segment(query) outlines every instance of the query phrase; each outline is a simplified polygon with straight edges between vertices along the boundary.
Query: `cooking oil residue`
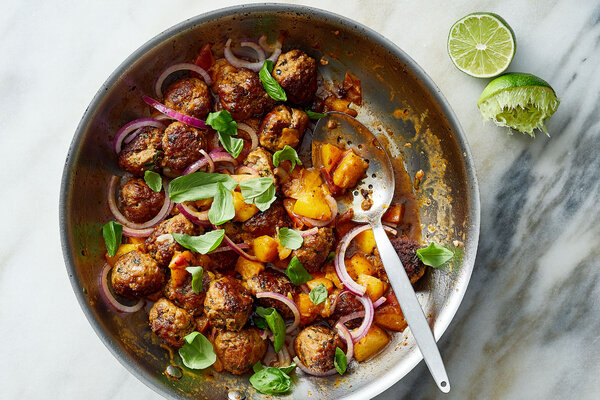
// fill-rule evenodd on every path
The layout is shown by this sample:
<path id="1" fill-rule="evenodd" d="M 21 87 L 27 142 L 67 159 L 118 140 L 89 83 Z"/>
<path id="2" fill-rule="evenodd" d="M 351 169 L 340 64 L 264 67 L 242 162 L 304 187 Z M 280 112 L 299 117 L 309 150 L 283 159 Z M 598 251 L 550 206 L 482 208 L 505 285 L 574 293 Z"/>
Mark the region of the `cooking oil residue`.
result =
<path id="1" fill-rule="evenodd" d="M 165 373 L 167 377 L 173 379 L 178 380 L 182 378 L 183 377 L 183 373 L 182 369 L 178 366 L 170 365 L 168 365 L 165 370 Z"/>

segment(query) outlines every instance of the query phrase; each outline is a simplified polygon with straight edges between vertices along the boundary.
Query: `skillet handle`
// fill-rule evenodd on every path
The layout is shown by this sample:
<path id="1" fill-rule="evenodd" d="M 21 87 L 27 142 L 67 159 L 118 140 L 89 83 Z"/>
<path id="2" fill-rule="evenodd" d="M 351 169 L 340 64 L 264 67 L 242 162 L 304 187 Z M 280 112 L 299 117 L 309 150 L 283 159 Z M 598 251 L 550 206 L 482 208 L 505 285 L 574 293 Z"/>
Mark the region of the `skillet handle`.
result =
<path id="1" fill-rule="evenodd" d="M 401 261 L 391 243 L 379 219 L 371 224 L 378 250 L 387 275 L 397 298 L 405 318 L 411 330 L 431 374 L 440 390 L 447 394 L 451 389 L 445 367 L 432 332 Z"/>

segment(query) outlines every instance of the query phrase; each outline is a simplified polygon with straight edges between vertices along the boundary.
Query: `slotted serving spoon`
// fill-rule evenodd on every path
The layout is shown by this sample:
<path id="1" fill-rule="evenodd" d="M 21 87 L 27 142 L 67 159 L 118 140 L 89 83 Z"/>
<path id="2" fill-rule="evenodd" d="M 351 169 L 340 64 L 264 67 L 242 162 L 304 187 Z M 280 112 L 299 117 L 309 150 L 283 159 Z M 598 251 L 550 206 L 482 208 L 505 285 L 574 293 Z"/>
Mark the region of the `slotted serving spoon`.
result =
<path id="1" fill-rule="evenodd" d="M 369 192 L 372 205 L 367 210 L 363 209 L 364 196 L 355 195 L 339 202 L 340 212 L 353 209 L 353 221 L 370 224 L 385 270 L 399 303 L 403 313 L 432 376 L 440 390 L 446 394 L 451 390 L 446 371 L 432 332 L 404 268 L 383 227 L 381 219 L 393 199 L 395 184 L 393 167 L 386 151 L 370 130 L 349 115 L 336 112 L 331 112 L 318 121 L 313 133 L 312 144 L 312 165 L 318 168 L 322 165 L 319 148 L 323 144 L 339 145 L 345 143 L 363 158 L 369 161 L 367 177 L 360 181 L 354 192 L 362 193 Z"/>

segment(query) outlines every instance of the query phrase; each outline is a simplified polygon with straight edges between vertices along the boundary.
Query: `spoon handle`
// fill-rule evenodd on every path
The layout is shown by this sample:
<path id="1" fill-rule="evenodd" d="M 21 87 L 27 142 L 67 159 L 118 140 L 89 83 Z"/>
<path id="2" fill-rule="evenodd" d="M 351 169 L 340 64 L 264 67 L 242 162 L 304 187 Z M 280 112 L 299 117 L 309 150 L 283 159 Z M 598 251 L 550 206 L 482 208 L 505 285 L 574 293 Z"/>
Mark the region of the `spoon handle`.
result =
<path id="1" fill-rule="evenodd" d="M 406 320 L 420 349 L 431 374 L 440 390 L 445 393 L 450 392 L 450 386 L 446 371 L 434 337 L 405 270 L 380 221 L 371 223 L 374 236 L 386 273 L 392 286 Z"/>

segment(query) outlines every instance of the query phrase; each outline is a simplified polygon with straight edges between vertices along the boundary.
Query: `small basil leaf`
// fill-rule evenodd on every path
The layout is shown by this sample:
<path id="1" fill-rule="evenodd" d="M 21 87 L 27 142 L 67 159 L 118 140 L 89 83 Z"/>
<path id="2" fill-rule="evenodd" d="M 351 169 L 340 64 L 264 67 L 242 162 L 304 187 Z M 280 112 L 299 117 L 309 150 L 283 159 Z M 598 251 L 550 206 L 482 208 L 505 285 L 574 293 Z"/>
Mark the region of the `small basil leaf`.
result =
<path id="1" fill-rule="evenodd" d="M 249 380 L 253 387 L 263 394 L 279 394 L 286 393 L 291 387 L 291 378 L 284 372 L 281 369 L 273 367 L 265 367 L 251 376 Z"/>
<path id="2" fill-rule="evenodd" d="M 306 113 L 310 119 L 318 119 L 323 118 L 327 115 L 326 114 L 322 113 L 319 113 L 308 110 L 305 110 Z"/>
<path id="3" fill-rule="evenodd" d="M 314 305 L 318 305 L 322 303 L 327 299 L 328 293 L 326 288 L 322 283 L 310 290 L 309 297 L 311 301 L 312 301 Z"/>
<path id="4" fill-rule="evenodd" d="M 199 332 L 195 331 L 184 337 L 186 343 L 179 349 L 179 353 L 185 366 L 192 369 L 204 369 L 215 363 L 216 359 L 216 354 L 214 353 L 213 346 L 207 338 Z"/>
<path id="5" fill-rule="evenodd" d="M 221 243 L 225 235 L 225 231 L 221 229 L 217 229 L 199 236 L 192 236 L 185 234 L 171 233 L 172 237 L 181 245 L 185 248 L 202 254 L 206 254 L 211 251 L 215 250 Z"/>
<path id="6" fill-rule="evenodd" d="M 290 145 L 285 145 L 283 149 L 276 151 L 273 155 L 273 164 L 275 167 L 279 166 L 280 162 L 287 160 L 291 162 L 291 167 L 290 172 L 292 172 L 296 165 L 303 165 L 295 149 L 289 146 Z"/>
<path id="7" fill-rule="evenodd" d="M 293 361 L 289 366 L 285 367 L 280 367 L 279 369 L 283 372 L 289 375 L 297 366 Z"/>
<path id="8" fill-rule="evenodd" d="M 347 357 L 345 353 L 338 347 L 336 347 L 334 362 L 334 365 L 339 374 L 342 375 L 346 372 L 347 366 Z"/>
<path id="9" fill-rule="evenodd" d="M 260 177 L 239 182 L 239 187 L 240 187 L 242 196 L 246 202 L 251 201 L 247 204 L 251 204 L 253 199 L 260 196 L 272 186 L 274 185 L 273 178 L 269 177 Z"/>
<path id="10" fill-rule="evenodd" d="M 256 312 L 257 314 L 265 319 L 274 337 L 273 340 L 273 345 L 275 352 L 279 352 L 283 346 L 285 341 L 286 326 L 284 321 L 280 314 L 272 307 L 267 308 L 261 307 L 257 307 Z"/>
<path id="11" fill-rule="evenodd" d="M 313 279 L 311 275 L 305 269 L 302 264 L 295 255 L 291 260 L 286 270 L 286 274 L 290 279 L 293 284 L 298 286 L 303 284 Z"/>
<path id="12" fill-rule="evenodd" d="M 191 284 L 193 292 L 197 294 L 201 292 L 203 289 L 203 268 L 200 266 L 196 266 L 192 267 L 186 267 L 187 271 L 192 274 L 192 280 Z"/>
<path id="13" fill-rule="evenodd" d="M 331 251 L 328 255 L 326 259 L 326 263 L 332 262 L 335 258 L 336 254 L 334 251 Z"/>
<path id="14" fill-rule="evenodd" d="M 294 230 L 284 227 L 279 229 L 278 237 L 280 244 L 286 248 L 293 250 L 299 249 L 302 245 L 304 240 L 300 233 Z"/>
<path id="15" fill-rule="evenodd" d="M 263 87 L 269 96 L 273 99 L 277 101 L 287 101 L 287 97 L 285 91 L 273 77 L 272 77 L 271 73 L 273 69 L 273 62 L 270 60 L 266 60 L 263 65 L 259 73 L 259 77 L 262 83 Z"/>
<path id="16" fill-rule="evenodd" d="M 229 111 L 221 110 L 221 111 L 209 113 L 206 119 L 206 124 L 210 126 L 217 131 L 221 133 L 225 134 L 229 136 L 237 136 L 237 122 L 233 120 L 233 119 Z"/>
<path id="17" fill-rule="evenodd" d="M 169 185 L 169 193 L 171 200 L 177 203 L 188 201 L 193 201 L 212 198 L 216 195 L 217 189 L 217 185 L 220 183 L 228 189 L 233 191 L 237 186 L 237 182 L 228 175 L 217 173 L 196 172 L 179 177 L 172 180 Z"/>
<path id="18" fill-rule="evenodd" d="M 276 194 L 275 196 L 276 191 L 274 185 L 272 185 L 262 194 L 254 199 L 255 204 L 260 211 L 266 211 L 270 206 L 276 199 Z"/>
<path id="19" fill-rule="evenodd" d="M 107 252 L 110 257 L 114 257 L 122 241 L 122 225 L 114 221 L 110 221 L 103 226 L 102 231 L 106 247 Z"/>
<path id="20" fill-rule="evenodd" d="M 162 180 L 161 176 L 157 173 L 152 171 L 146 171 L 144 175 L 144 179 L 146 183 L 151 190 L 155 192 L 160 192 L 162 189 Z"/>
<path id="21" fill-rule="evenodd" d="M 453 258 L 454 254 L 453 252 L 445 247 L 433 242 L 428 245 L 428 247 L 416 250 L 417 255 L 420 260 L 426 265 L 436 268 L 440 267 Z"/>
<path id="22" fill-rule="evenodd" d="M 208 213 L 209 220 L 212 224 L 217 226 L 229 221 L 235 217 L 235 208 L 233 204 L 233 196 L 230 190 L 225 187 L 222 183 L 217 183 L 217 191 Z"/>
<path id="23" fill-rule="evenodd" d="M 257 328 L 265 330 L 268 329 L 268 325 L 265 319 L 263 318 L 254 317 L 253 320 L 254 324 Z"/>
<path id="24" fill-rule="evenodd" d="M 223 146 L 226 151 L 235 158 L 237 158 L 243 149 L 243 145 L 244 143 L 243 139 L 239 138 L 235 138 L 224 133 L 218 132 L 219 141 Z"/>

